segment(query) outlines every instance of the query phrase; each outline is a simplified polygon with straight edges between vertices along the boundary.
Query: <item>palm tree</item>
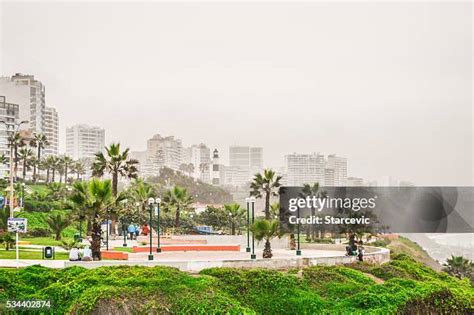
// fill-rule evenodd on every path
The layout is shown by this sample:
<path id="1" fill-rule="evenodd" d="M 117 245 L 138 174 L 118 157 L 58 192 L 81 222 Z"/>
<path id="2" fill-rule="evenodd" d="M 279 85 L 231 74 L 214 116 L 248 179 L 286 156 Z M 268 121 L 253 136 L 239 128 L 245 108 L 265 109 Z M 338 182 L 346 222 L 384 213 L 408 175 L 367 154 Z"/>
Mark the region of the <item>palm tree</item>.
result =
<path id="1" fill-rule="evenodd" d="M 250 195 L 257 198 L 261 198 L 265 195 L 265 219 L 270 221 L 270 199 L 272 196 L 276 196 L 279 194 L 275 191 L 281 186 L 280 180 L 282 179 L 282 176 L 276 176 L 276 174 L 273 170 L 269 169 L 264 169 L 263 174 L 259 173 L 255 174 L 254 178 L 250 186 L 251 191 Z"/>
<path id="2" fill-rule="evenodd" d="M 304 184 L 303 187 L 301 194 L 303 198 L 315 196 L 317 198 L 326 198 L 327 193 L 323 191 L 320 190 L 320 186 L 318 182 L 317 182 L 313 184 Z M 317 226 L 313 224 L 308 226 L 308 233 L 307 238 L 315 239 Z M 315 207 L 311 207 L 311 216 L 315 216 L 316 212 L 316 211 Z M 321 229 L 319 229 L 319 238 L 321 238 Z"/>
<path id="3" fill-rule="evenodd" d="M 273 257 L 270 240 L 276 237 L 280 237 L 279 220 L 257 220 L 250 228 L 257 241 L 265 240 L 265 244 L 263 252 L 263 258 L 269 258 Z"/>
<path id="4" fill-rule="evenodd" d="M 69 168 L 73 165 L 74 162 L 72 158 L 66 155 L 61 158 L 61 159 L 64 169 L 65 182 L 67 185 L 68 179 L 68 172 Z"/>
<path id="5" fill-rule="evenodd" d="M 21 162 L 22 160 L 22 178 L 24 182 L 25 180 L 27 168 L 28 170 L 32 162 L 33 157 L 33 153 L 32 150 L 25 147 L 24 147 L 19 150 L 18 158 Z"/>
<path id="6" fill-rule="evenodd" d="M 70 219 L 69 219 L 64 215 L 57 213 L 59 214 L 53 214 L 49 215 L 46 219 L 46 222 L 49 227 L 53 232 L 55 234 L 55 238 L 56 240 L 60 240 L 61 238 L 61 234 L 65 228 L 67 228 L 71 223 Z"/>
<path id="7" fill-rule="evenodd" d="M 175 211 L 175 227 L 178 228 L 180 224 L 180 217 L 181 211 L 186 211 L 189 207 L 192 202 L 192 198 L 188 194 L 187 190 L 185 188 L 178 186 L 174 186 L 173 188 L 166 191 L 163 196 L 164 211 Z"/>
<path id="8" fill-rule="evenodd" d="M 236 230 L 236 226 L 240 228 L 243 218 L 244 218 L 245 210 L 241 208 L 239 204 L 235 203 L 230 204 L 224 205 L 225 211 L 228 212 L 231 226 L 231 235 L 235 235 Z"/>
<path id="9" fill-rule="evenodd" d="M 474 264 L 470 260 L 465 258 L 462 256 L 456 256 L 452 255 L 451 258 L 447 259 L 444 265 L 443 271 L 445 271 L 449 274 L 453 276 L 457 277 L 461 279 L 466 277 L 471 279 L 473 281 Z"/>
<path id="10" fill-rule="evenodd" d="M 0 164 L 3 165 L 8 164 L 9 160 L 4 154 L 1 154 L 0 157 Z"/>
<path id="11" fill-rule="evenodd" d="M 84 209 L 84 215 L 92 225 L 92 239 L 91 244 L 92 256 L 94 260 L 101 260 L 101 222 L 108 218 L 108 209 L 120 201 L 120 197 L 116 198 L 113 195 L 112 184 L 110 180 L 103 181 L 99 179 L 95 178 L 87 182 L 75 182 L 73 186 L 73 193 L 69 198 L 73 205 L 79 209 Z"/>
<path id="12" fill-rule="evenodd" d="M 112 185 L 113 195 L 117 197 L 118 187 L 118 180 L 119 176 L 130 178 L 137 178 L 138 169 L 137 168 L 138 161 L 129 158 L 129 147 L 122 152 L 120 151 L 120 143 L 113 143 L 108 147 L 106 147 L 106 155 L 101 152 L 96 154 L 95 160 L 92 166 L 93 176 L 102 177 L 106 172 L 112 175 Z"/>
<path id="13" fill-rule="evenodd" d="M 54 182 L 55 182 L 55 177 L 56 171 L 60 170 L 62 166 L 61 165 L 58 157 L 54 156 L 48 156 L 47 159 L 47 164 L 49 167 L 47 176 L 49 179 L 49 169 L 51 170 L 51 174 L 52 176 L 51 181 Z"/>
<path id="14" fill-rule="evenodd" d="M 43 134 L 34 133 L 34 135 L 30 142 L 30 146 L 33 147 L 37 148 L 37 162 L 41 161 L 41 152 L 49 143 L 46 136 Z M 33 169 L 33 182 L 36 183 L 37 178 L 37 174 L 39 178 L 39 172 L 40 168 L 39 164 L 34 164 Z M 37 165 L 38 167 L 38 175 L 37 172 Z"/>
<path id="15" fill-rule="evenodd" d="M 42 159 L 41 164 L 42 164 L 42 168 L 46 170 L 46 183 L 49 183 L 50 179 L 50 173 L 53 167 L 53 158 L 52 156 L 48 156 L 48 157 Z"/>
<path id="16" fill-rule="evenodd" d="M 12 134 L 8 137 L 9 148 L 13 148 L 14 168 L 14 175 L 15 179 L 17 177 L 18 163 L 18 150 L 19 148 L 24 146 L 25 142 L 23 138 L 20 134 L 19 132 L 16 132 Z"/>
<path id="17" fill-rule="evenodd" d="M 76 175 L 76 180 L 78 180 L 82 179 L 82 174 L 83 176 L 86 172 L 86 168 L 85 165 L 83 161 L 77 161 L 72 165 L 73 167 L 73 171 Z"/>

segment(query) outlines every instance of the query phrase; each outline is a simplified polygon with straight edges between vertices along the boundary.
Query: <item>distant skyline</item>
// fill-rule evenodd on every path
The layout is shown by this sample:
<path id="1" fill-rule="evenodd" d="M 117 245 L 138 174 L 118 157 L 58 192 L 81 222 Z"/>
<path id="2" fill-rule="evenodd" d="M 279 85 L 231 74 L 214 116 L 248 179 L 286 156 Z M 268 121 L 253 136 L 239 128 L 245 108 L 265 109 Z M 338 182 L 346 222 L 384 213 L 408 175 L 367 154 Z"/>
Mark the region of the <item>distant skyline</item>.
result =
<path id="1" fill-rule="evenodd" d="M 107 143 L 119 141 L 133 150 L 145 150 L 147 139 L 158 133 L 182 139 L 185 146 L 203 142 L 212 149 L 218 148 L 226 161 L 230 144 L 263 147 L 266 167 L 283 166 L 283 156 L 292 152 L 334 154 L 348 157 L 348 176 L 376 179 L 389 175 L 413 181 L 419 185 L 474 185 L 473 161 L 472 58 L 472 5 L 469 1 L 452 3 L 409 2 L 261 3 L 158 3 L 26 2 L 3 1 L 0 5 L 1 46 L 0 75 L 11 75 L 17 72 L 32 74 L 46 85 L 46 105 L 58 109 L 60 125 L 60 152 L 65 151 L 65 127 L 77 124 L 99 126 L 106 130 Z"/>

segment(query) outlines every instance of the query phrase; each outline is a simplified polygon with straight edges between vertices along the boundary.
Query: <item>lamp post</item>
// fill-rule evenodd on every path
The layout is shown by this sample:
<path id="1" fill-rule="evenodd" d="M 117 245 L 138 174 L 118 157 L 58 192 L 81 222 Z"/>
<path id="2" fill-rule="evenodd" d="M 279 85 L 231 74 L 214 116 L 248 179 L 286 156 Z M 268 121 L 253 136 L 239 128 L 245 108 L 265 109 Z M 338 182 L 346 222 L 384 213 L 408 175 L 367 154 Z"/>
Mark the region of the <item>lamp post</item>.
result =
<path id="1" fill-rule="evenodd" d="M 123 247 L 127 247 L 127 228 L 125 224 L 126 222 L 125 218 L 122 218 L 122 231 L 124 238 Z"/>
<path id="2" fill-rule="evenodd" d="M 21 200 L 20 207 L 22 208 L 24 207 L 24 203 L 25 187 L 26 183 L 25 185 L 24 181 L 21 185 L 22 189 L 21 196 Z"/>
<path id="3" fill-rule="evenodd" d="M 256 201 L 255 197 L 251 197 L 250 196 L 249 201 L 251 205 L 251 223 L 254 224 L 255 220 L 255 215 L 254 206 Z M 255 248 L 255 239 L 253 231 L 252 234 L 252 248 L 251 259 L 256 259 Z"/>
<path id="4" fill-rule="evenodd" d="M 300 209 L 298 206 L 297 211 L 298 220 L 297 229 L 297 248 L 296 255 L 300 256 L 301 255 L 300 240 L 300 219 L 299 221 L 300 215 Z"/>
<path id="5" fill-rule="evenodd" d="M 161 200 L 160 198 L 156 198 L 155 200 L 156 204 L 157 226 L 157 253 L 159 253 L 161 252 L 160 235 L 160 206 Z M 150 228 L 150 232 L 151 234 L 152 227 L 151 225 Z"/>
<path id="6" fill-rule="evenodd" d="M 14 173 L 13 162 L 14 159 L 13 154 L 13 143 L 11 140 L 10 145 L 10 155 L 9 159 L 10 169 L 9 179 L 10 185 L 9 184 L 10 192 L 9 204 L 10 212 L 10 217 L 13 217 L 13 207 L 14 191 L 14 187 L 13 171 Z M 13 135 L 17 132 L 22 124 L 25 124 L 30 122 L 26 120 L 18 123 L 9 124 L 8 125 L 6 121 L 0 121 L 0 123 L 4 124 L 6 128 L 6 131 L 8 131 L 10 125 L 14 127 L 12 134 Z"/>
<path id="7" fill-rule="evenodd" d="M 150 198 L 148 199 L 149 211 L 149 224 L 150 228 L 149 237 L 149 251 L 148 260 L 153 260 L 154 258 L 152 250 L 152 228 L 153 210 L 153 206 L 155 202 L 154 198 Z"/>
<path id="8" fill-rule="evenodd" d="M 249 253 L 250 251 L 250 209 L 249 205 L 250 201 L 249 199 L 251 198 L 246 198 L 247 214 L 247 243 L 246 252 Z"/>

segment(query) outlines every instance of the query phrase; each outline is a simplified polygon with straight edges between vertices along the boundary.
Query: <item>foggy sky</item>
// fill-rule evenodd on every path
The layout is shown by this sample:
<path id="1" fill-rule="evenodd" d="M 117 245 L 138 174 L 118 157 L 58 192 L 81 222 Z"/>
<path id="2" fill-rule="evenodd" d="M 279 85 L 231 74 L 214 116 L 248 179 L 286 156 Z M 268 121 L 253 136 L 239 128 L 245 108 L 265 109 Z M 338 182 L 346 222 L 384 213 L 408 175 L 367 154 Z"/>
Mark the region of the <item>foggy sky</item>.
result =
<path id="1" fill-rule="evenodd" d="M 119 141 L 135 150 L 144 149 L 148 138 L 157 133 L 177 136 L 187 145 L 203 142 L 212 148 L 218 148 L 226 158 L 229 144 L 263 146 L 265 166 L 277 167 L 283 165 L 283 154 L 317 152 L 347 156 L 349 175 L 373 180 L 388 175 L 412 181 L 419 185 L 473 185 L 472 36 L 472 5 L 467 1 L 462 3 L 397 2 L 305 3 L 190 3 L 186 4 L 156 3 L 116 3 L 4 2 L 1 6 L 1 75 L 11 75 L 16 72 L 33 74 L 46 85 L 46 103 L 58 109 L 60 118 L 60 149 L 64 149 L 65 127 L 77 123 L 85 123 L 106 128 L 106 142 Z"/>

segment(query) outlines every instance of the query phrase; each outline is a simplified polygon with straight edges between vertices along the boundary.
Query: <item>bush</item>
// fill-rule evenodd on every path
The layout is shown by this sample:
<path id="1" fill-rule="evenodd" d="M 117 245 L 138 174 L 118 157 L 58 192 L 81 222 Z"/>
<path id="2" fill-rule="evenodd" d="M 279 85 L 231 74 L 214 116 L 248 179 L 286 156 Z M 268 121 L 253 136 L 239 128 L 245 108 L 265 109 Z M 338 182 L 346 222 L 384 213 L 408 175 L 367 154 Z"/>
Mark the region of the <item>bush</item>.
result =
<path id="1" fill-rule="evenodd" d="M 55 209 L 61 209 L 63 205 L 59 202 L 55 201 L 42 201 L 27 199 L 25 199 L 24 210 L 30 212 L 47 212 L 51 211 Z"/>

